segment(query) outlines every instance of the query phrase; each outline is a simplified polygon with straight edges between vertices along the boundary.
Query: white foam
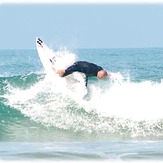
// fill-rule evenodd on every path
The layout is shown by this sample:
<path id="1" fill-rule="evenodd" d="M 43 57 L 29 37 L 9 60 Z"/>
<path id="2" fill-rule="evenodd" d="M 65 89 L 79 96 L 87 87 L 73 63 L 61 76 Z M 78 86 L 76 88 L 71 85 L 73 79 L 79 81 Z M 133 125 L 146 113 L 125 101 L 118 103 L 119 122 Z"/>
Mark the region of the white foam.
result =
<path id="1" fill-rule="evenodd" d="M 53 126 L 62 129 L 66 129 L 75 131 L 100 132 L 106 132 L 113 133 L 118 131 L 120 135 L 125 133 L 120 129 L 127 127 L 133 138 L 134 137 L 140 135 L 146 136 L 147 135 L 154 134 L 156 128 L 163 128 L 156 122 L 162 119 L 163 115 L 162 107 L 163 107 L 162 101 L 163 83 L 153 83 L 149 81 L 138 83 L 120 81 L 116 81 L 112 83 L 106 83 L 104 90 L 100 85 L 93 84 L 89 85 L 89 88 L 91 96 L 89 100 L 85 100 L 76 93 L 74 92 L 70 92 L 63 83 L 59 82 L 54 82 L 47 76 L 41 81 L 40 81 L 30 88 L 25 90 L 9 87 L 10 94 L 6 94 L 5 97 L 8 101 L 8 105 L 14 108 L 19 110 L 23 115 L 30 117 L 31 120 L 38 122 L 47 126 Z M 90 117 L 89 113 L 93 112 L 99 116 L 97 117 Z M 83 108 L 88 114 L 88 115 L 80 111 Z M 143 122 L 143 129 L 142 127 L 139 122 Z M 112 118 L 112 116 L 114 120 L 105 119 L 107 118 Z M 158 130 L 157 136 L 160 134 Z"/>
<path id="2" fill-rule="evenodd" d="M 128 119 L 137 120 L 137 121 L 144 120 L 158 120 L 163 118 L 163 109 L 162 111 L 163 105 L 162 101 L 163 93 L 163 82 L 159 83 L 148 81 L 141 82 L 137 83 L 129 81 L 123 81 L 123 80 L 118 72 L 117 76 L 121 78 L 116 78 L 115 82 L 111 84 L 106 88 L 103 90 L 98 87 L 93 86 L 92 89 L 92 97 L 88 105 L 89 105 L 95 109 L 98 113 L 104 116 L 111 116 Z"/>

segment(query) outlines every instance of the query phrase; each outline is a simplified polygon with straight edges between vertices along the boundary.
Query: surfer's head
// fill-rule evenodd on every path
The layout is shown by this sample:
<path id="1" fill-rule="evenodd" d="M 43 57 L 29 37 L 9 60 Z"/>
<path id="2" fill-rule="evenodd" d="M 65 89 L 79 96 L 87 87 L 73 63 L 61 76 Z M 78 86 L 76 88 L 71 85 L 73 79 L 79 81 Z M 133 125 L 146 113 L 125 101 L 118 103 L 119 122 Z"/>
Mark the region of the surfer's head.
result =
<path id="1" fill-rule="evenodd" d="M 105 79 L 108 75 L 106 71 L 104 70 L 100 70 L 99 72 L 98 70 L 97 77 L 97 78 L 101 79 Z"/>

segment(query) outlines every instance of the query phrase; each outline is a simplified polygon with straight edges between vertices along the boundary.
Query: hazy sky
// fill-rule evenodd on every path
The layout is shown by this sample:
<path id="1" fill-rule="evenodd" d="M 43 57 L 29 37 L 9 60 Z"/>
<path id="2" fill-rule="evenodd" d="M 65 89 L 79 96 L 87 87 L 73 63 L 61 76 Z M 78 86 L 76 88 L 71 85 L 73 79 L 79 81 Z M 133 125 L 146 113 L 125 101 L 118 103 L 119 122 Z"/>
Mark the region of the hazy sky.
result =
<path id="1" fill-rule="evenodd" d="M 35 48 L 35 37 L 38 36 L 44 40 L 47 44 L 57 48 L 60 46 L 69 48 L 117 48 L 140 47 L 163 47 L 163 4 L 88 4 L 26 4 L 0 4 L 0 49 L 13 49 Z"/>

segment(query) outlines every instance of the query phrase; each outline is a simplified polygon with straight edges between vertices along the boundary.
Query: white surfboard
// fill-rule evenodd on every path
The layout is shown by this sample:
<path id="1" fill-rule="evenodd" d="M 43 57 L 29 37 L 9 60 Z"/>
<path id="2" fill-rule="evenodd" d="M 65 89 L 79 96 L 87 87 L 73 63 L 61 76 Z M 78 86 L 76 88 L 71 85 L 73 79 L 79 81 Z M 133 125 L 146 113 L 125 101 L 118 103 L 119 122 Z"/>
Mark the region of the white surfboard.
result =
<path id="1" fill-rule="evenodd" d="M 54 55 L 52 50 L 39 38 L 37 36 L 36 41 L 36 45 L 38 54 L 41 62 L 44 68 L 46 73 L 49 74 L 53 73 L 54 75 L 54 72 L 52 68 L 52 64 L 51 59 L 52 61 L 53 55 Z"/>
<path id="2" fill-rule="evenodd" d="M 36 45 L 38 54 L 41 62 L 45 70 L 46 74 L 51 75 L 58 76 L 60 76 L 56 74 L 54 70 L 57 70 L 58 68 L 57 63 L 62 64 L 62 57 L 57 56 L 57 53 L 54 53 L 40 38 L 36 37 Z M 64 78 L 65 82 L 67 83 L 67 87 L 75 92 L 76 91 L 84 90 L 86 93 L 85 78 L 85 74 L 76 72 L 72 74 L 65 77 Z M 66 64 L 64 68 L 68 68 Z M 58 79 L 59 78 L 55 79 L 58 80 Z M 61 78 L 63 77 L 58 77 Z M 64 62 L 63 64 L 65 64 Z"/>

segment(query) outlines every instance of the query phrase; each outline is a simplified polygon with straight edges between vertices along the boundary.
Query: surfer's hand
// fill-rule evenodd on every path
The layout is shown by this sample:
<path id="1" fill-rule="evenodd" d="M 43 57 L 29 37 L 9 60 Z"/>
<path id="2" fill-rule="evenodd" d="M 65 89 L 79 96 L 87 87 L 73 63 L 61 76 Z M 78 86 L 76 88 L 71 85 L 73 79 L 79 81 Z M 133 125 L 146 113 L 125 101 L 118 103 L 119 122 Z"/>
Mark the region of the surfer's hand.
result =
<path id="1" fill-rule="evenodd" d="M 56 72 L 59 76 L 63 77 L 63 76 L 65 72 L 65 70 L 57 70 Z"/>

